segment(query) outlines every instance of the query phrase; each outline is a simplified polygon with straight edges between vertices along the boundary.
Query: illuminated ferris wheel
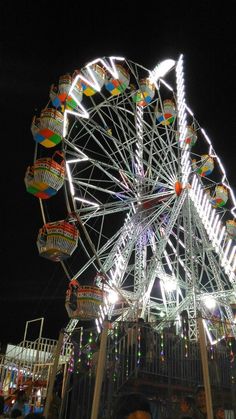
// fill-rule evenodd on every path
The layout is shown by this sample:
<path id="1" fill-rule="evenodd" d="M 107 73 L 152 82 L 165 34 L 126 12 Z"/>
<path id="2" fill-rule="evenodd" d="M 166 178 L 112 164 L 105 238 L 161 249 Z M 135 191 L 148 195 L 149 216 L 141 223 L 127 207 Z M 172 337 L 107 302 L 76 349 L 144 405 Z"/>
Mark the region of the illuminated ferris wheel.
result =
<path id="1" fill-rule="evenodd" d="M 197 335 L 196 319 L 199 312 L 203 315 L 208 338 L 212 342 L 230 333 L 236 333 L 233 305 L 236 301 L 236 245 L 235 199 L 220 160 L 217 156 L 208 137 L 186 104 L 183 71 L 183 55 L 177 61 L 166 60 L 158 64 L 152 71 L 138 64 L 120 57 L 113 57 L 97 59 L 71 74 L 61 76 L 58 84 L 51 87 L 49 104 L 33 122 L 32 133 L 37 144 L 34 165 L 28 168 L 25 179 L 27 190 L 40 199 L 44 225 L 40 230 L 37 243 L 40 254 L 52 260 L 61 262 L 67 274 L 71 258 L 73 258 L 73 274 L 70 278 L 86 285 L 86 280 L 95 279 L 97 289 L 116 296 L 117 300 L 106 301 L 106 310 L 112 319 L 134 319 L 137 315 L 147 320 L 157 320 L 179 321 L 183 313 L 187 313 L 189 328 L 189 339 L 195 339 Z M 46 219 L 48 198 L 52 200 L 59 189 L 64 189 L 65 209 L 65 219 L 50 222 Z M 91 298 L 92 287 L 88 291 Z"/>

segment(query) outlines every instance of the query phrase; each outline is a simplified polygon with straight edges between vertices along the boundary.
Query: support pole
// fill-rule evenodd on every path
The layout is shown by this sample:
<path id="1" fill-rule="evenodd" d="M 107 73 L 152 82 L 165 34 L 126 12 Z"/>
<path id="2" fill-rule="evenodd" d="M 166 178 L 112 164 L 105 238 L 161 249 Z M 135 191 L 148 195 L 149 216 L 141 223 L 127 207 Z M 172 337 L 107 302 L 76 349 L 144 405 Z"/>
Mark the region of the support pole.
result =
<path id="1" fill-rule="evenodd" d="M 68 413 L 67 412 L 66 410 L 68 402 L 68 389 L 70 382 L 70 372 L 69 372 L 67 363 L 65 363 L 64 372 L 64 376 L 62 389 L 61 400 L 60 410 L 59 415 L 59 419 L 62 419 L 64 416 L 64 412 Z"/>
<path id="2" fill-rule="evenodd" d="M 101 392 L 103 376 L 105 367 L 106 353 L 107 340 L 108 330 L 108 321 L 104 321 L 103 329 L 101 335 L 100 350 L 99 348 L 98 363 L 96 373 L 96 378 L 94 391 L 92 407 L 91 415 L 91 419 L 97 419 L 98 417 L 99 405 Z"/>
<path id="3" fill-rule="evenodd" d="M 61 350 L 63 343 L 64 333 L 62 329 L 60 332 L 58 341 L 55 352 L 55 356 L 54 361 L 49 379 L 49 384 L 47 392 L 46 401 L 44 411 L 44 415 L 47 419 L 49 411 L 50 404 L 52 399 L 53 391 L 54 384 L 60 356 Z"/>
<path id="4" fill-rule="evenodd" d="M 65 361 L 63 373 L 63 378 L 61 394 L 61 399 L 63 399 L 65 395 L 66 384 L 67 384 L 69 374 L 68 367 L 68 363 L 66 362 Z"/>
<path id="5" fill-rule="evenodd" d="M 198 329 L 199 335 L 200 350 L 202 366 L 203 376 L 204 385 L 205 391 L 206 403 L 207 415 L 207 419 L 213 419 L 212 399 L 210 381 L 209 374 L 208 361 L 206 345 L 206 340 L 204 328 L 203 324 L 203 320 L 201 316 L 201 314 L 199 314 L 197 320 Z"/>

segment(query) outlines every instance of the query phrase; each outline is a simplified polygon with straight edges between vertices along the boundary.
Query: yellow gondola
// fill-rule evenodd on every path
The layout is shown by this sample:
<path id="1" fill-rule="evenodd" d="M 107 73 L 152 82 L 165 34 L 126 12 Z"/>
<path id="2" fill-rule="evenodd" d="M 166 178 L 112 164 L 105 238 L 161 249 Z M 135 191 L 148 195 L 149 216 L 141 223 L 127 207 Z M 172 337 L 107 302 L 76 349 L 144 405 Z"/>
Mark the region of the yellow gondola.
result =
<path id="1" fill-rule="evenodd" d="M 63 137 L 63 114 L 57 110 L 53 108 L 47 108 L 42 110 L 39 118 L 34 117 L 32 122 L 31 129 L 34 139 L 38 143 L 42 145 L 47 148 L 53 147 L 60 143 Z"/>
<path id="2" fill-rule="evenodd" d="M 35 161 L 34 165 L 27 168 L 26 174 L 24 179 L 26 187 L 26 191 L 41 199 L 47 199 L 56 194 L 59 189 L 63 186 L 65 175 L 65 165 L 63 155 L 60 151 L 56 151 L 52 157 L 48 158 L 41 158 Z"/>
<path id="3" fill-rule="evenodd" d="M 58 87 L 53 84 L 50 90 L 50 98 L 54 107 L 58 108 L 75 109 L 82 100 L 83 96 L 83 90 L 81 84 L 78 82 L 73 88 L 73 97 L 68 93 L 71 93 L 71 89 L 73 80 L 72 76 L 69 73 L 64 75 L 60 76 L 59 80 Z"/>
<path id="4" fill-rule="evenodd" d="M 91 96 L 95 94 L 98 90 L 97 89 L 93 87 L 94 83 L 94 79 L 96 80 L 96 84 L 98 85 L 100 90 L 103 86 L 104 86 L 106 73 L 104 69 L 99 65 L 98 64 L 94 64 L 89 67 L 89 69 L 84 69 L 82 74 L 80 71 L 76 70 L 73 76 L 74 77 L 78 76 L 80 74 L 88 80 L 88 82 L 84 80 L 79 78 L 78 81 L 80 84 L 82 88 L 83 93 L 87 96 Z M 92 81 L 90 85 L 89 81 Z"/>
<path id="5" fill-rule="evenodd" d="M 118 95 L 126 90 L 129 85 L 130 80 L 130 76 L 128 72 L 125 68 L 120 65 L 116 65 L 116 69 L 118 74 L 118 78 L 116 78 L 116 79 L 109 74 L 107 72 L 105 83 L 105 88 L 114 96 Z"/>

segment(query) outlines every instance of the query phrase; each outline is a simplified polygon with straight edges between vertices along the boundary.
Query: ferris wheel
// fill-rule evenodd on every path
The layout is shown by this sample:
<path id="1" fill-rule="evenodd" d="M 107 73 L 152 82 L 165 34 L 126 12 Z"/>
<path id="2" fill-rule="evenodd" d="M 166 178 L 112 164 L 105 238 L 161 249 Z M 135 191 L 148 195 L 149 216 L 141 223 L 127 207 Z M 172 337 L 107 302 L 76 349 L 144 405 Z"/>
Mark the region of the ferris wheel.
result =
<path id="1" fill-rule="evenodd" d="M 34 165 L 28 168 L 25 179 L 27 190 L 39 199 L 44 223 L 40 231 L 37 243 L 40 254 L 52 260 L 61 262 L 68 277 L 86 285 L 86 281 L 95 280 L 97 288 L 118 298 L 106 302 L 107 314 L 113 319 L 134 319 L 137 315 L 145 319 L 179 321 L 182 313 L 187 313 L 190 339 L 197 339 L 196 319 L 199 311 L 204 318 L 204 324 L 211 343 L 230 333 L 236 334 L 233 306 L 236 301 L 236 244 L 235 199 L 221 162 L 214 150 L 210 140 L 186 104 L 183 68 L 183 55 L 176 61 L 169 59 L 161 62 L 152 70 L 121 57 L 100 58 L 88 63 L 85 67 L 60 77 L 58 84 L 51 86 L 49 103 L 39 116 L 34 118 L 32 125 L 32 133 L 37 144 Z M 64 190 L 65 219 L 48 223 L 45 209 L 48 199 L 52 200 L 59 189 Z M 73 257 L 73 274 L 68 274 L 71 259 Z"/>

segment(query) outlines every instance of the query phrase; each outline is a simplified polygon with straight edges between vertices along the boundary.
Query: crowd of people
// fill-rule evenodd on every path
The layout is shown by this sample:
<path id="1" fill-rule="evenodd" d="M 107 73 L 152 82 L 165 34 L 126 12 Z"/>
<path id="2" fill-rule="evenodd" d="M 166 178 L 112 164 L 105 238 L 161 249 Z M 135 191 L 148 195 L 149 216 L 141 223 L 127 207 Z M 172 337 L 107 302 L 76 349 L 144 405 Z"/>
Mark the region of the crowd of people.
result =
<path id="1" fill-rule="evenodd" d="M 6 410 L 5 407 L 5 403 L 4 398 L 1 394 L 0 397 L 0 419 L 8 418 L 29 419 L 45 419 L 45 417 L 43 414 L 34 412 L 25 414 L 25 410 L 24 405 L 20 400 L 17 400 L 14 404 L 11 409 L 7 408 Z"/>
<path id="2" fill-rule="evenodd" d="M 7 409 L 7 411 L 5 411 L 4 406 L 5 408 L 4 398 L 1 394 L 0 396 L 0 419 L 9 418 L 28 419 L 45 419 L 45 417 L 43 414 L 34 412 L 30 413 L 24 414 L 24 405 L 21 400 L 17 400 L 14 404 L 11 409 Z"/>
<path id="3" fill-rule="evenodd" d="M 178 411 L 162 414 L 158 408 L 158 404 L 149 399 L 144 395 L 140 393 L 125 393 L 120 395 L 116 402 L 112 419 L 157 419 L 161 417 L 168 419 L 176 418 L 174 419 L 206 419 L 207 417 L 206 403 L 204 387 L 198 387 L 196 391 L 195 395 L 189 395 L 183 396 L 178 404 Z M 4 397 L 0 395 L 0 419 L 7 418 L 30 419 L 45 419 L 45 416 L 41 413 L 34 412 L 30 413 L 25 413 L 25 401 L 24 392 L 19 392 L 17 399 L 10 410 L 4 412 Z M 214 419 L 224 419 L 225 416 L 223 407 L 219 406 L 214 409 Z M 53 417 L 55 418 L 59 418 L 59 412 Z M 49 418 L 51 418 L 49 413 Z"/>
<path id="4" fill-rule="evenodd" d="M 177 419 L 206 419 L 207 417 L 206 401 L 204 387 L 198 387 L 195 395 L 189 395 L 183 396 L 178 404 L 178 409 L 174 411 L 170 409 L 169 411 L 162 412 L 160 406 L 158 407 L 157 403 L 150 400 L 143 394 L 139 393 L 126 393 L 121 395 L 117 401 L 114 410 L 113 419 L 157 419 L 161 418 L 170 419 L 174 418 Z M 213 407 L 213 411 L 214 419 L 225 419 L 225 413 L 224 408 L 218 405 L 217 407 Z"/>
<path id="5" fill-rule="evenodd" d="M 42 413 L 38 412 L 29 412 L 29 407 L 27 403 L 25 391 L 24 390 L 20 390 L 17 394 L 16 398 L 14 402 L 11 407 L 8 403 L 6 403 L 3 395 L 0 395 L 0 419 L 8 418 L 29 419 L 45 419 L 45 417 Z"/>

